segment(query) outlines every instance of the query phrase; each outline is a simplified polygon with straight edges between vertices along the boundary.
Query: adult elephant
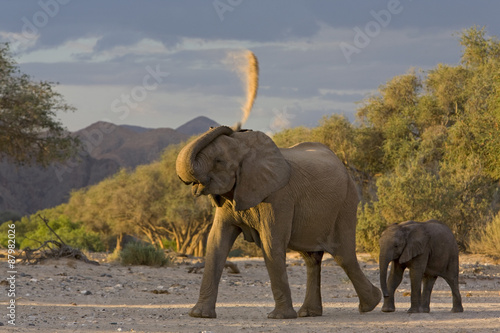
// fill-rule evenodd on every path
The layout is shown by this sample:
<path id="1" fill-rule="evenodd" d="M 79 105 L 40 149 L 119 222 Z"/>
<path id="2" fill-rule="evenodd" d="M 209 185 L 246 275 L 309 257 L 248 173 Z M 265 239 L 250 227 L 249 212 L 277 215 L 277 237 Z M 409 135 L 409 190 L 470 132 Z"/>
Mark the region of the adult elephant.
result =
<path id="1" fill-rule="evenodd" d="M 394 295 L 395 291 L 401 282 L 405 268 L 410 268 L 411 292 L 411 305 L 409 313 L 430 311 L 430 299 L 433 286 L 438 276 L 443 277 L 449 285 L 452 291 L 453 304 L 452 312 L 462 312 L 463 310 L 459 288 L 459 280 L 458 276 L 459 268 L 458 246 L 451 230 L 444 224 L 436 220 L 431 220 L 424 222 L 408 221 L 391 225 L 382 233 L 380 240 L 380 254 L 379 259 L 381 288 L 384 296 L 383 312 L 395 312 Z M 390 277 L 387 278 L 388 265 L 392 262 Z"/>
<path id="2" fill-rule="evenodd" d="M 256 131 L 236 131 L 224 125 L 210 130 L 188 145 L 179 153 L 176 164 L 177 173 L 184 183 L 191 184 L 194 196 L 209 195 L 216 207 L 214 222 L 208 238 L 205 268 L 198 301 L 189 314 L 195 317 L 216 318 L 215 306 L 219 282 L 228 253 L 237 236 L 242 232 L 247 241 L 255 242 L 262 250 L 271 283 L 276 308 L 269 314 L 268 318 L 296 318 L 297 314 L 293 307 L 286 271 L 286 248 L 300 252 L 305 260 L 307 268 L 307 285 L 305 302 L 298 312 L 298 316 L 318 316 L 322 314 L 320 287 L 321 260 L 324 252 L 331 253 L 353 283 L 360 300 L 359 312 L 371 311 L 381 300 L 381 292 L 365 276 L 359 266 L 355 251 L 356 216 L 358 200 L 356 188 L 342 163 L 330 149 L 320 143 L 302 143 L 287 149 L 279 149 L 266 134 Z"/>

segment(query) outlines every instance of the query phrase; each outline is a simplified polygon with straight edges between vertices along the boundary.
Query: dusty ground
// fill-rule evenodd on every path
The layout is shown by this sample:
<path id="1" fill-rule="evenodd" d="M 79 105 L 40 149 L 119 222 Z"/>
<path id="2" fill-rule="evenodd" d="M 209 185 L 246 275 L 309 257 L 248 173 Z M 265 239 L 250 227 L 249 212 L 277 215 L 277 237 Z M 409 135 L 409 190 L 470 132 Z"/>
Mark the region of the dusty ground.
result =
<path id="1" fill-rule="evenodd" d="M 267 314 L 274 308 L 268 276 L 262 258 L 232 259 L 241 270 L 241 274 L 230 274 L 225 270 L 221 281 L 217 309 L 218 319 L 200 319 L 188 317 L 187 312 L 196 301 L 202 273 L 188 273 L 189 261 L 164 268 L 154 268 L 142 266 L 125 267 L 107 263 L 96 266 L 72 260 L 55 260 L 36 265 L 17 265 L 16 294 L 16 326 L 9 325 L 6 317 L 9 298 L 6 291 L 0 295 L 1 332 L 231 332 L 420 332 L 430 330 L 440 332 L 500 332 L 500 265 L 484 257 L 461 256 L 461 291 L 465 313 L 451 314 L 451 294 L 444 280 L 438 278 L 432 297 L 430 314 L 406 314 L 410 299 L 408 293 L 410 286 L 407 275 L 397 293 L 396 313 L 381 313 L 381 303 L 374 311 L 360 315 L 357 310 L 358 300 L 351 284 L 342 270 L 329 257 L 324 260 L 322 291 L 324 307 L 323 317 L 282 320 L 267 319 Z M 294 253 L 288 257 L 288 273 L 296 309 L 300 307 L 305 291 L 305 268 L 301 259 Z M 378 266 L 366 255 L 360 255 L 360 262 L 369 279 L 378 286 Z M 0 276 L 2 288 L 8 289 L 3 272 Z M 6 263 L 2 263 L 2 269 L 7 272 Z"/>

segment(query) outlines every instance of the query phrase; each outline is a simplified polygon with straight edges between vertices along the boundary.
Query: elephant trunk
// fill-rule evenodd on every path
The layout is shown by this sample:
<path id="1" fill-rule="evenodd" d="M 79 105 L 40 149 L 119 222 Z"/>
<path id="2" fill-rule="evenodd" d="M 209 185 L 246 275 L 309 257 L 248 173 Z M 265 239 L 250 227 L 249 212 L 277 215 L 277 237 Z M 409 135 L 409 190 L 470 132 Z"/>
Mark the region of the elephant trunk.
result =
<path id="1" fill-rule="evenodd" d="M 384 297 L 388 297 L 389 295 L 387 287 L 387 278 L 388 266 L 390 262 L 391 262 L 390 257 L 382 255 L 383 252 L 381 250 L 381 254 L 379 258 L 380 282 L 381 288 Z"/>
<path id="2" fill-rule="evenodd" d="M 200 174 L 202 167 L 199 162 L 196 161 L 196 157 L 198 153 L 214 140 L 221 135 L 229 135 L 233 133 L 233 129 L 226 126 L 220 126 L 215 128 L 212 128 L 201 136 L 184 147 L 179 154 L 176 161 L 176 171 L 179 177 L 186 183 L 190 183 L 198 180 L 202 181 L 202 179 L 198 179 L 194 176 Z"/>

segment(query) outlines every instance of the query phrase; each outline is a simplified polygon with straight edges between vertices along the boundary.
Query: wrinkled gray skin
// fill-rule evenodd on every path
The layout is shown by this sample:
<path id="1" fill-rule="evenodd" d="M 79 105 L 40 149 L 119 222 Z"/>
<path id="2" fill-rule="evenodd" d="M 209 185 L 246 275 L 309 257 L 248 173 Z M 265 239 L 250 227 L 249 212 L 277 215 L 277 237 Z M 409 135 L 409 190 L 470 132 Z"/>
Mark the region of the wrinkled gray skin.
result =
<path id="1" fill-rule="evenodd" d="M 304 303 L 298 312 L 298 316 L 318 316 L 322 314 L 320 287 L 321 260 L 325 251 L 332 254 L 337 262 L 345 271 L 355 287 L 360 300 L 359 312 L 371 311 L 381 300 L 381 292 L 365 276 L 359 266 L 355 252 L 355 233 L 358 198 L 355 186 L 342 163 L 326 146 L 316 143 L 303 143 L 287 149 L 279 149 L 270 138 L 263 133 L 255 131 L 234 131 L 228 127 L 221 126 L 209 131 L 188 145 L 179 153 L 176 166 L 179 177 L 187 184 L 192 184 L 193 195 L 208 195 L 216 207 L 214 222 L 208 238 L 206 261 L 198 302 L 189 313 L 193 317 L 216 318 L 215 308 L 219 282 L 228 253 L 237 236 L 243 232 L 245 239 L 256 243 L 262 250 L 271 283 L 276 308 L 267 317 L 276 319 L 297 318 L 297 312 L 293 309 L 285 262 L 287 247 L 300 252 L 305 260 L 307 268 L 307 289 Z"/>
<path id="2" fill-rule="evenodd" d="M 424 222 L 407 221 L 389 226 L 382 234 L 380 240 L 380 254 L 379 258 L 380 274 L 380 280 L 384 301 L 382 312 L 395 312 L 394 295 L 395 291 L 401 282 L 405 268 L 410 268 L 411 292 L 411 306 L 408 313 L 425 312 L 430 312 L 430 299 L 433 286 L 438 276 L 444 278 L 452 290 L 453 305 L 452 312 L 463 312 L 462 304 L 459 289 L 459 280 L 458 276 L 459 268 L 458 248 L 453 233 L 445 224 L 435 220 Z M 388 264 L 392 262 L 390 274 L 387 279 Z"/>

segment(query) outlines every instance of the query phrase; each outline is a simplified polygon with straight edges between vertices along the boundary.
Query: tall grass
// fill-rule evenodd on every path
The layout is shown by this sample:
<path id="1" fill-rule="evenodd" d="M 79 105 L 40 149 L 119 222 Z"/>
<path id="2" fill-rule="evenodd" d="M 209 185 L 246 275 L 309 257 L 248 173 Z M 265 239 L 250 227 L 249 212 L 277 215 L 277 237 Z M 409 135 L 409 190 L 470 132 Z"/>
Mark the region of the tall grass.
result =
<path id="1" fill-rule="evenodd" d="M 471 243 L 471 251 L 475 253 L 487 254 L 496 257 L 500 257 L 500 212 L 494 218 L 479 234 Z"/>

